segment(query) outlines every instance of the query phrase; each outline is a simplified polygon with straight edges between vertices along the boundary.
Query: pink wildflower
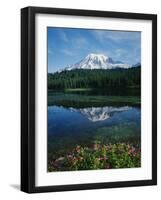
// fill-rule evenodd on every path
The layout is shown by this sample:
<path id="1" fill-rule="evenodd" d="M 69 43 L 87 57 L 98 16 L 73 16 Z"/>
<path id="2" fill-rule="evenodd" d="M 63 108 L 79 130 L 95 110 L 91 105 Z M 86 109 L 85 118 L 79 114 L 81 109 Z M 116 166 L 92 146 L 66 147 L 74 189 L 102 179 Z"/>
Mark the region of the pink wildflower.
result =
<path id="1" fill-rule="evenodd" d="M 67 159 L 70 160 L 74 157 L 71 155 L 67 155 Z"/>
<path id="2" fill-rule="evenodd" d="M 103 157 L 99 157 L 98 160 L 100 160 L 100 161 L 105 159 Z"/>
<path id="3" fill-rule="evenodd" d="M 106 145 L 106 150 L 109 150 L 110 146 L 109 148 L 109 145 Z"/>

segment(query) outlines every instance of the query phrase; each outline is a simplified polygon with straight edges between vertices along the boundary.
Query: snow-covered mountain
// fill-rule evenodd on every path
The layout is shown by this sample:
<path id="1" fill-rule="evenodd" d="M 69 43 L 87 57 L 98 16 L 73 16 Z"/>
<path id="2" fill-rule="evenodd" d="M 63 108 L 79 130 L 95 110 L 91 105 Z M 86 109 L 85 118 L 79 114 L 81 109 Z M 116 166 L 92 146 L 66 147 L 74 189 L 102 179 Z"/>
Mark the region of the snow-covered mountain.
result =
<path id="1" fill-rule="evenodd" d="M 132 108 L 128 106 L 119 107 L 115 107 L 107 106 L 105 107 L 94 107 L 78 109 L 70 108 L 71 111 L 79 112 L 80 113 L 89 119 L 90 121 L 95 122 L 106 120 L 106 119 L 110 118 L 113 113 L 117 112 L 121 112 L 126 111 Z"/>
<path id="2" fill-rule="evenodd" d="M 119 61 L 115 61 L 111 58 L 102 54 L 96 54 L 92 53 L 90 54 L 89 54 L 83 59 L 79 62 L 75 64 L 71 65 L 67 67 L 62 70 L 59 70 L 59 72 L 66 70 L 69 71 L 75 69 L 106 69 L 124 68 L 126 69 L 132 67 L 132 66 L 126 63 L 121 62 Z"/>

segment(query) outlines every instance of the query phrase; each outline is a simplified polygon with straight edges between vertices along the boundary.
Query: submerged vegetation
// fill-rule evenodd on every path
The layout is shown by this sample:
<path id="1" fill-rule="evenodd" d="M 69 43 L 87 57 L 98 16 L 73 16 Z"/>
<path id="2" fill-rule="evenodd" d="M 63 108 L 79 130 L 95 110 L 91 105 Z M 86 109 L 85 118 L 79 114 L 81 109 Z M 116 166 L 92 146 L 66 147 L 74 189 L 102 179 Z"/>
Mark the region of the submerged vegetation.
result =
<path id="1" fill-rule="evenodd" d="M 56 159 L 50 160 L 49 159 L 48 166 L 48 171 L 54 171 L 81 170 L 102 169 L 130 168 L 137 167 L 141 167 L 141 151 L 140 146 L 127 143 L 103 144 L 99 141 L 95 141 L 93 145 L 89 147 L 85 146 L 77 145 L 74 149 L 62 156 Z"/>

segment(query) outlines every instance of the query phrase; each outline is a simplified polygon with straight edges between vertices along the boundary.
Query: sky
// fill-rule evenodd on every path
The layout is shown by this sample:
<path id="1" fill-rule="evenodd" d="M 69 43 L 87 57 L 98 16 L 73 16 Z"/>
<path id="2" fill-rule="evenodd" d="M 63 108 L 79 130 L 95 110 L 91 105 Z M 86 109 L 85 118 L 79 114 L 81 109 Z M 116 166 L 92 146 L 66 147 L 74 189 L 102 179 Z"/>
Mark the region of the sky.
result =
<path id="1" fill-rule="evenodd" d="M 104 30 L 89 29 L 67 28 L 62 28 L 48 27 L 47 31 L 48 49 L 47 47 L 48 53 L 48 72 L 54 72 L 60 69 L 62 69 L 70 65 L 78 62 L 91 53 L 96 53 L 103 54 L 111 58 L 115 61 L 120 61 L 131 65 L 135 64 L 139 62 L 141 63 L 141 32 L 116 31 Z"/>

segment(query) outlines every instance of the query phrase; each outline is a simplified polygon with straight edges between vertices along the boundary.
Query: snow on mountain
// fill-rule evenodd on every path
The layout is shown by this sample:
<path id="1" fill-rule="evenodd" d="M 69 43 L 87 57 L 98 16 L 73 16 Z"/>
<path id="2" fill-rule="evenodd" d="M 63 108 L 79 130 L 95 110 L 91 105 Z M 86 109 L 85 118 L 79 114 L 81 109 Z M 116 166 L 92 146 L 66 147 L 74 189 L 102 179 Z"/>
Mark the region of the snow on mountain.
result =
<path id="1" fill-rule="evenodd" d="M 115 107 L 107 106 L 105 107 L 94 107 L 78 109 L 70 108 L 71 111 L 79 112 L 80 113 L 86 117 L 91 121 L 94 122 L 106 120 L 106 119 L 110 118 L 113 113 L 118 112 L 126 111 L 132 108 L 128 106 L 119 107 Z"/>
<path id="2" fill-rule="evenodd" d="M 59 72 L 66 70 L 69 71 L 75 69 L 106 69 L 124 68 L 126 69 L 132 67 L 131 65 L 118 61 L 115 61 L 111 58 L 102 54 L 96 54 L 92 53 L 90 54 L 89 54 L 83 59 L 79 62 L 75 64 L 71 65 L 67 67 L 62 70 L 59 70 Z"/>

